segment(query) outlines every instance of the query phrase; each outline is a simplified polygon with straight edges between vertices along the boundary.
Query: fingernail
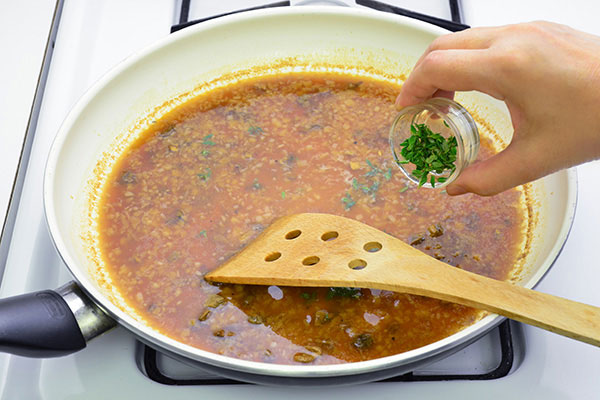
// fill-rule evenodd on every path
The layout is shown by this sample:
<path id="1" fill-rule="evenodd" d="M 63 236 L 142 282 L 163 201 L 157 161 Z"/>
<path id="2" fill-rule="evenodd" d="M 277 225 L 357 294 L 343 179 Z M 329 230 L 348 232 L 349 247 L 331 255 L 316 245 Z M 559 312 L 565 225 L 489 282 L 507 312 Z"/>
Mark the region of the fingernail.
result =
<path id="1" fill-rule="evenodd" d="M 400 95 L 398 95 L 395 100 L 395 106 L 397 109 L 401 107 L 400 102 Z"/>

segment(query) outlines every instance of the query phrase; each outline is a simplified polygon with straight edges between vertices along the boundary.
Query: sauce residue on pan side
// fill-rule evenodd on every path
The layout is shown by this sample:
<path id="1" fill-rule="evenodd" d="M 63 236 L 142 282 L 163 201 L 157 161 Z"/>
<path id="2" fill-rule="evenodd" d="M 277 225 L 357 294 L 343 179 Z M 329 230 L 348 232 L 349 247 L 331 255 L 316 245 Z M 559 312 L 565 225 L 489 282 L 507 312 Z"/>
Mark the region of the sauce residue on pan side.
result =
<path id="1" fill-rule="evenodd" d="M 520 254 L 525 217 L 518 189 L 487 198 L 468 195 L 452 199 L 440 191 L 415 189 L 395 167 L 389 152 L 388 131 L 395 114 L 394 102 L 399 86 L 369 78 L 329 73 L 294 73 L 255 78 L 211 91 L 179 107 L 152 125 L 119 159 L 105 185 L 99 209 L 99 248 L 112 281 L 126 301 L 155 329 L 182 342 L 220 354 L 248 360 L 286 364 L 329 364 L 366 360 L 396 354 L 432 343 L 467 327 L 482 316 L 477 310 L 428 298 L 382 291 L 347 288 L 301 288 L 208 284 L 202 277 L 251 241 L 276 217 L 301 212 L 324 212 L 354 218 L 386 232 L 451 265 L 498 279 L 507 279 Z M 492 155 L 492 144 L 483 137 L 479 159 Z"/>

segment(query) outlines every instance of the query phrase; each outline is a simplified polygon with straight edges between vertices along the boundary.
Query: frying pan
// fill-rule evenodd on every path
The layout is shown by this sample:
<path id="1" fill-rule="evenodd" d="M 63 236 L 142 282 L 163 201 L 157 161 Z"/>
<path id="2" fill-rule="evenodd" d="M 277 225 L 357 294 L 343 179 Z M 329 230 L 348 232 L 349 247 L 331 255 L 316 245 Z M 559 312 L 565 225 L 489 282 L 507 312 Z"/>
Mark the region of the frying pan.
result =
<path id="1" fill-rule="evenodd" d="M 126 304 L 105 273 L 93 242 L 98 239 L 94 220 L 99 188 L 119 154 L 152 121 L 193 96 L 220 84 L 224 76 L 236 78 L 258 74 L 301 70 L 344 71 L 400 82 L 430 42 L 448 31 L 414 20 L 369 10 L 335 7 L 291 7 L 281 9 L 261 10 L 224 17 L 182 30 L 124 61 L 93 86 L 72 109 L 59 131 L 50 151 L 44 178 L 44 206 L 48 227 L 57 250 L 75 280 L 58 289 L 26 294 L 0 301 L 0 350 L 26 356 L 41 357 L 59 356 L 83 349 L 88 341 L 119 323 L 143 342 L 175 358 L 229 378 L 264 384 L 327 385 L 367 382 L 406 372 L 449 355 L 475 340 L 504 320 L 496 315 L 488 315 L 461 331 L 435 343 L 397 355 L 366 361 L 338 365 L 318 366 L 275 365 L 241 360 L 212 353 L 178 342 L 151 328 Z M 529 288 L 534 287 L 549 269 L 565 242 L 574 216 L 577 190 L 575 171 L 564 170 L 528 185 L 522 192 L 529 200 L 527 255 L 515 271 L 512 281 Z M 505 105 L 479 93 L 466 93 L 457 97 L 482 123 L 499 144 L 508 143 L 513 132 Z"/>

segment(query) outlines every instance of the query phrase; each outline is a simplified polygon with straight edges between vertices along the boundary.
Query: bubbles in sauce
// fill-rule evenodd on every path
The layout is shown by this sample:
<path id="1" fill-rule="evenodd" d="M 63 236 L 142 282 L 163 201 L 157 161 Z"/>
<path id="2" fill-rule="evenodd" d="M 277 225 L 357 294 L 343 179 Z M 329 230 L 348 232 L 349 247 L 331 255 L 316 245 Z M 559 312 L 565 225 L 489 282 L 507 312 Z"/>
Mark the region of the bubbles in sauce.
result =
<path id="1" fill-rule="evenodd" d="M 283 291 L 277 286 L 271 285 L 273 286 L 269 286 L 267 290 L 268 290 L 269 295 L 275 300 L 281 300 L 283 297 Z"/>
<path id="2" fill-rule="evenodd" d="M 370 324 L 374 326 L 375 326 L 380 322 L 381 318 L 375 314 L 367 312 L 366 311 L 363 315 L 363 318 Z"/>

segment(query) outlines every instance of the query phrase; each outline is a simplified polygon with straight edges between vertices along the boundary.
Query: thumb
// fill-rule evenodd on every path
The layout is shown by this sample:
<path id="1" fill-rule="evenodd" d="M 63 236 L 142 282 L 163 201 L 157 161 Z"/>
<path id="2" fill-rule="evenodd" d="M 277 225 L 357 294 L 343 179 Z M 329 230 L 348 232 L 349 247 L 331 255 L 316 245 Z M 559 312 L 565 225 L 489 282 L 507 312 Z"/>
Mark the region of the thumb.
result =
<path id="1" fill-rule="evenodd" d="M 448 195 L 459 195 L 467 193 L 473 193 L 484 196 L 491 196 L 514 187 L 541 177 L 553 171 L 544 161 L 544 152 L 541 148 L 536 150 L 529 141 L 513 141 L 505 150 L 485 160 L 472 165 L 465 169 L 457 179 L 446 188 Z"/>

